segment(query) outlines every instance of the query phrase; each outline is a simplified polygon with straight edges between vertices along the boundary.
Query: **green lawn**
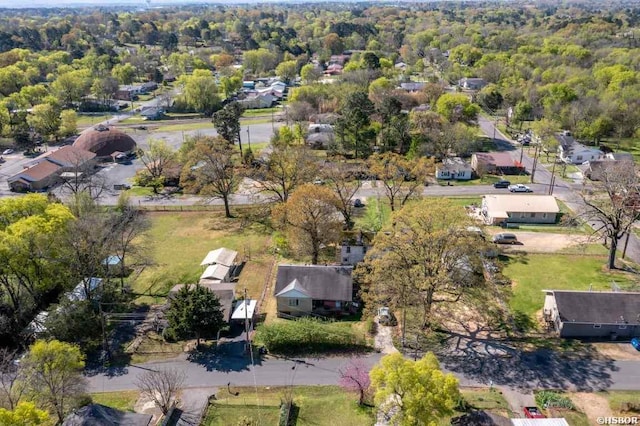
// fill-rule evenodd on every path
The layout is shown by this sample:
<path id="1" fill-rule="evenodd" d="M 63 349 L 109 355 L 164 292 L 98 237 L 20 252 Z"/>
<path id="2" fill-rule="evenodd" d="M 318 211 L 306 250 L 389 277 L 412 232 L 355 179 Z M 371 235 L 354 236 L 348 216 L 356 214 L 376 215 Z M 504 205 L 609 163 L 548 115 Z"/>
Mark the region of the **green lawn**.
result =
<path id="1" fill-rule="evenodd" d="M 613 279 L 622 289 L 629 288 L 633 285 L 628 275 L 622 272 L 607 272 L 604 268 L 607 260 L 606 256 L 594 256 L 551 254 L 514 254 L 505 257 L 505 267 L 502 273 L 513 281 L 513 293 L 509 304 L 514 312 L 531 316 L 543 307 L 544 299 L 543 289 L 566 290 L 610 290 Z"/>
<path id="2" fill-rule="evenodd" d="M 139 396 L 140 392 L 136 390 L 133 391 L 106 392 L 98 393 L 94 393 L 90 394 L 93 402 L 124 411 L 134 412 L 134 406 Z"/>
<path id="3" fill-rule="evenodd" d="M 500 391 L 494 389 L 479 388 L 475 389 L 461 389 L 460 392 L 465 402 L 470 408 L 479 410 L 488 411 L 495 414 L 507 417 L 513 417 L 512 413 L 506 400 Z M 438 420 L 438 426 L 449 426 L 451 423 L 451 418 L 464 414 L 464 412 L 457 411 L 452 415 Z"/>
<path id="4" fill-rule="evenodd" d="M 605 397 L 609 402 L 610 407 L 614 415 L 625 415 L 623 414 L 629 415 L 629 413 L 624 411 L 624 405 L 627 403 L 631 403 L 640 406 L 640 391 L 610 391 L 608 392 L 602 392 L 601 395 Z"/>
<path id="5" fill-rule="evenodd" d="M 244 118 L 264 116 L 271 116 L 271 114 L 274 114 L 282 111 L 282 108 L 278 108 L 275 107 L 271 108 L 255 109 L 245 110 L 242 116 Z"/>
<path id="6" fill-rule="evenodd" d="M 239 251 L 239 260 L 247 258 L 247 263 L 243 269 L 239 279 L 238 289 L 247 288 L 250 297 L 258 297 L 261 293 L 268 270 L 271 264 L 270 243 L 271 235 L 262 225 L 245 220 L 241 217 L 230 219 L 224 218 L 223 212 L 219 211 L 149 213 L 152 225 L 146 236 L 145 246 L 149 248 L 150 254 L 155 264 L 144 269 L 137 278 L 133 278 L 132 289 L 139 297 L 138 302 L 157 303 L 165 297 L 172 286 L 176 284 L 197 282 L 202 271 L 200 262 L 209 251 L 223 246 Z M 237 210 L 239 216 L 249 213 L 249 209 Z"/>
<path id="7" fill-rule="evenodd" d="M 159 132 L 173 132 L 186 131 L 208 129 L 213 129 L 213 124 L 209 120 L 204 122 L 200 122 L 179 124 L 168 124 L 161 126 L 157 127 L 154 131 Z"/>
<path id="8" fill-rule="evenodd" d="M 590 424 L 589 418 L 583 413 L 579 411 L 570 410 L 566 409 L 546 409 L 547 413 L 549 417 L 554 418 L 564 418 L 570 426 L 582 426 Z"/>
<path id="9" fill-rule="evenodd" d="M 278 424 L 280 402 L 286 392 L 291 391 L 295 405 L 298 407 L 297 420 L 294 424 L 298 426 L 362 426 L 374 424 L 374 413 L 372 409 L 358 407 L 356 394 L 346 392 L 336 386 L 297 386 L 292 388 L 278 387 L 259 387 L 257 393 L 253 387 L 242 388 L 232 387 L 231 392 L 239 392 L 238 396 L 231 395 L 226 389 L 216 394 L 216 398 L 209 407 L 202 425 L 207 426 L 224 426 L 236 424 L 239 418 L 243 416 L 250 418 L 259 425 L 272 426 Z M 283 386 L 293 379 L 293 373 L 304 374 L 297 371 L 285 373 L 282 378 Z"/>
<path id="10" fill-rule="evenodd" d="M 507 180 L 513 184 L 530 184 L 530 176 L 526 175 L 513 175 L 503 176 L 489 175 L 485 175 L 480 178 L 468 180 L 456 181 L 438 180 L 438 184 L 442 186 L 448 186 L 449 183 L 455 186 L 480 185 L 491 185 L 496 182 L 500 180 Z"/>
<path id="11" fill-rule="evenodd" d="M 105 120 L 113 116 L 113 113 L 97 113 L 90 115 L 78 115 L 77 122 L 77 126 L 80 128 L 92 126 L 92 125 Z"/>

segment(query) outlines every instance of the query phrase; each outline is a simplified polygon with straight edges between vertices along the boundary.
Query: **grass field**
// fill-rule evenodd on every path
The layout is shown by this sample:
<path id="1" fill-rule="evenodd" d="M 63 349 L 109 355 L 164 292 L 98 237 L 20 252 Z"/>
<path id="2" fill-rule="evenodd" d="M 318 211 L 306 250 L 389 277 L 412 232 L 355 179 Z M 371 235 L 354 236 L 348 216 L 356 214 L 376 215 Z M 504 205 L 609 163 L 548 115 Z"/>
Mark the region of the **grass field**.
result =
<path id="1" fill-rule="evenodd" d="M 273 257 L 269 254 L 271 234 L 262 225 L 249 222 L 240 218 L 226 219 L 221 211 L 204 211 L 202 212 L 183 212 L 149 213 L 152 224 L 146 238 L 145 244 L 149 249 L 155 265 L 145 268 L 131 284 L 133 291 L 139 295 L 139 303 L 157 303 L 165 297 L 172 286 L 176 284 L 197 282 L 202 271 L 200 262 L 209 251 L 223 246 L 239 252 L 239 260 L 245 259 L 247 262 L 242 271 L 237 288 L 241 290 L 247 288 L 249 296 L 254 298 L 260 295 Z M 247 209 L 243 209 L 241 214 L 246 214 Z"/>
<path id="2" fill-rule="evenodd" d="M 611 290 L 611 285 L 613 281 L 623 289 L 631 288 L 633 284 L 628 275 L 622 272 L 607 272 L 604 268 L 607 260 L 606 256 L 590 256 L 551 254 L 531 254 L 517 255 L 505 256 L 505 267 L 502 273 L 513 281 L 513 292 L 510 302 L 510 306 L 515 313 L 520 313 L 531 316 L 543 307 L 544 299 L 543 289 L 567 290 Z"/>
<path id="3" fill-rule="evenodd" d="M 140 392 L 136 390 L 131 391 L 107 392 L 89 394 L 93 402 L 124 411 L 128 411 L 133 412 L 135 403 L 139 397 Z"/>
<path id="4" fill-rule="evenodd" d="M 515 175 L 503 176 L 489 175 L 485 175 L 480 178 L 473 179 L 469 180 L 463 180 L 459 181 L 455 180 L 450 181 L 444 180 L 438 180 L 438 184 L 442 186 L 448 186 L 449 182 L 453 186 L 487 185 L 491 185 L 496 182 L 502 180 L 507 180 L 513 184 L 530 184 L 530 176 L 526 175 Z"/>
<path id="5" fill-rule="evenodd" d="M 640 407 L 640 391 L 610 391 L 601 393 L 609 402 L 610 407 L 614 415 L 627 415 L 632 414 L 624 411 L 623 410 L 623 404 L 628 403 L 633 403 Z M 634 413 L 637 415 L 638 413 Z"/>
<path id="6" fill-rule="evenodd" d="M 284 109 L 280 108 L 272 107 L 274 108 L 269 108 L 255 109 L 245 110 L 242 116 L 244 118 L 254 117 L 267 116 L 271 117 L 271 114 L 282 112 L 283 110 Z"/>
<path id="7" fill-rule="evenodd" d="M 347 393 L 336 386 L 302 386 L 291 388 L 295 405 L 299 408 L 296 426 L 334 426 L 338 423 L 342 426 L 363 426 L 373 424 L 374 420 L 373 410 L 369 408 L 360 408 L 357 404 L 357 398 L 355 393 Z M 224 426 L 236 424 L 240 416 L 250 417 L 259 426 L 270 426 L 278 424 L 280 401 L 288 390 L 284 387 L 258 388 L 258 396 L 253 388 L 232 388 L 232 392 L 240 392 L 237 397 L 225 390 L 216 394 L 216 399 L 209 407 L 202 425 L 207 426 Z M 293 373 L 287 373 L 292 377 L 283 376 L 283 385 L 293 378 Z"/>
<path id="8" fill-rule="evenodd" d="M 166 124 L 158 127 L 153 130 L 156 132 L 170 132 L 189 131 L 193 130 L 214 129 L 213 123 L 209 121 L 199 122 L 201 121 L 193 123 L 175 124 Z M 163 123 L 168 123 L 171 121 L 163 121 Z"/>
<path id="9" fill-rule="evenodd" d="M 90 115 L 78 115 L 77 122 L 77 126 L 80 128 L 88 127 L 105 120 L 113 116 L 113 113 L 95 113 Z"/>

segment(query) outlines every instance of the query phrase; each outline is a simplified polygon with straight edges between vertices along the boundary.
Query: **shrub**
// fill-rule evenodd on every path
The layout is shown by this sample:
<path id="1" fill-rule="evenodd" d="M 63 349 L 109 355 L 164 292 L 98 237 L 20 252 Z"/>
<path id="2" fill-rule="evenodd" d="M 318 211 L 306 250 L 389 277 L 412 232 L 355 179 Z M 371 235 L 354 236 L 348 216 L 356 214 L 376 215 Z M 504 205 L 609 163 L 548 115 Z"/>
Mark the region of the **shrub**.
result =
<path id="1" fill-rule="evenodd" d="M 372 319 L 367 319 L 366 321 L 366 325 L 367 333 L 372 336 L 376 335 L 378 330 L 377 329 L 377 323 Z"/>
<path id="2" fill-rule="evenodd" d="M 295 321 L 285 321 L 262 325 L 257 328 L 255 338 L 256 342 L 265 346 L 269 352 L 286 354 L 307 353 L 347 350 L 364 346 L 364 339 L 356 335 L 347 324 L 332 323 L 310 318 L 303 318 Z"/>
<path id="3" fill-rule="evenodd" d="M 551 391 L 540 391 L 535 396 L 536 404 L 541 407 L 546 408 L 563 408 L 573 410 L 575 410 L 575 407 L 571 400 L 559 393 Z"/>
<path id="4" fill-rule="evenodd" d="M 640 413 L 640 403 L 636 402 L 623 402 L 621 403 L 620 404 L 620 411 L 627 412 Z"/>

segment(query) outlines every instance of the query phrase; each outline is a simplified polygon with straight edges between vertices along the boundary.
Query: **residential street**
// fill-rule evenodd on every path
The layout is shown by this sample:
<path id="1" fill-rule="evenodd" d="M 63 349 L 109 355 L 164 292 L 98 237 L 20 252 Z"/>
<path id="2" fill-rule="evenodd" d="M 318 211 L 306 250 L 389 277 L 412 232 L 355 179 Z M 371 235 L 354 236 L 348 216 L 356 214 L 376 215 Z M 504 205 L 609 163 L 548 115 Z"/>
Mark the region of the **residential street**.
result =
<path id="1" fill-rule="evenodd" d="M 528 389 L 539 387 L 587 390 L 640 390 L 640 361 L 613 361 L 582 358 L 571 359 L 559 357 L 550 352 L 513 354 L 510 358 L 478 353 L 441 357 L 442 366 L 459 378 L 461 386 L 488 386 L 491 381 L 494 385 Z M 230 382 L 232 386 L 254 386 L 325 385 L 338 383 L 340 369 L 345 368 L 351 358 L 339 357 L 286 359 L 270 357 L 257 361 L 253 368 L 249 357 L 225 355 L 221 356 L 204 354 L 189 361 L 186 356 L 170 361 L 129 366 L 104 372 L 88 372 L 87 377 L 90 392 L 118 391 L 136 389 L 136 377 L 146 370 L 161 368 L 176 368 L 184 371 L 186 376 L 186 387 L 210 387 L 225 386 Z M 369 368 L 379 361 L 382 355 L 373 353 L 359 356 Z"/>

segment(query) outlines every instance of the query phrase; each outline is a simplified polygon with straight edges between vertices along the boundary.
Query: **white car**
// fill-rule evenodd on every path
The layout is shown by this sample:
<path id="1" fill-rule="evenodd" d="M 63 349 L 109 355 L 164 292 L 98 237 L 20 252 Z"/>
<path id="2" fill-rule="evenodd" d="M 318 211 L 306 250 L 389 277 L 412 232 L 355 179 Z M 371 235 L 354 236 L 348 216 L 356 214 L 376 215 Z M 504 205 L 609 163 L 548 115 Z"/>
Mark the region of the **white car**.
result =
<path id="1" fill-rule="evenodd" d="M 12 149 L 7 149 L 2 152 L 2 155 L 9 155 L 13 153 L 15 151 Z"/>
<path id="2" fill-rule="evenodd" d="M 512 185 L 508 186 L 508 190 L 511 192 L 533 192 L 528 186 L 521 184 L 514 184 L 516 185 Z"/>

